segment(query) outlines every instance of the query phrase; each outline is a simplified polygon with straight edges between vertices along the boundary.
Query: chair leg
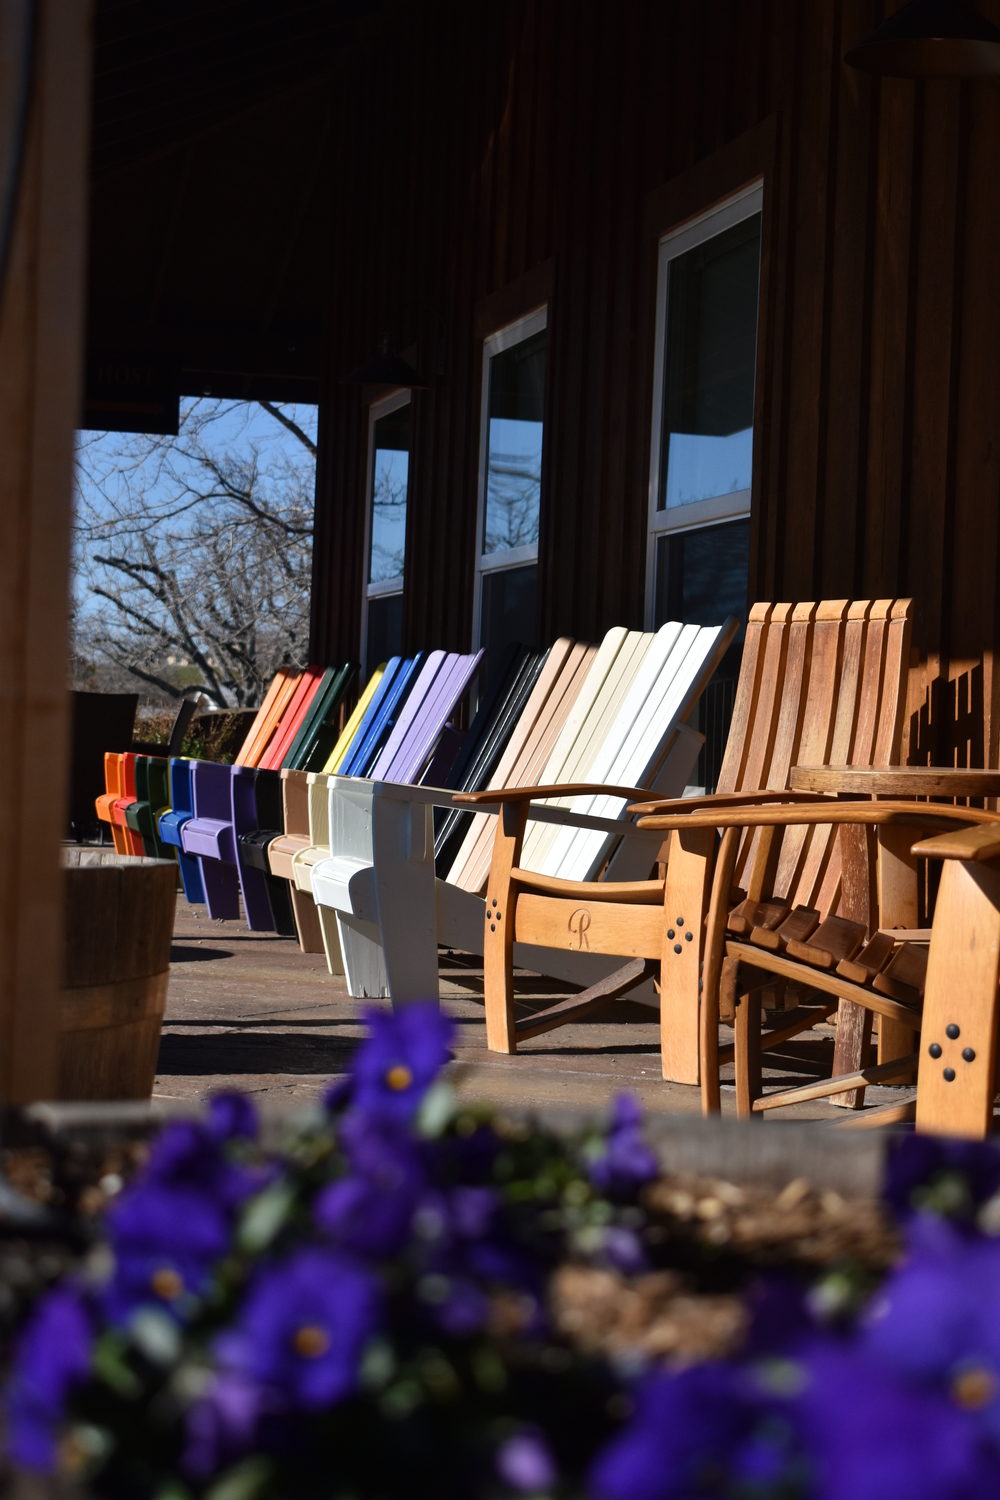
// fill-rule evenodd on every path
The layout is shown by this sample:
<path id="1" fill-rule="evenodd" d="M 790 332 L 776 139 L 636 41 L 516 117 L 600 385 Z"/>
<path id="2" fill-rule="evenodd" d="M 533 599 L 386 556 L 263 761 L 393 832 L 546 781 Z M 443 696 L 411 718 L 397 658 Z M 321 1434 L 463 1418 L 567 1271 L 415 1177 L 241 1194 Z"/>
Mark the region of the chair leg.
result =
<path id="1" fill-rule="evenodd" d="M 755 1100 L 760 1097 L 762 1090 L 762 1049 L 761 1045 L 762 989 L 755 986 L 737 998 L 734 1029 L 735 1033 L 734 1064 L 738 1118 L 745 1120 L 755 1118 L 752 1107 Z"/>
<path id="2" fill-rule="evenodd" d="M 1000 976 L 1000 866 L 948 859 L 944 865 L 935 911 L 929 955 L 920 1046 L 916 1124 L 919 1131 L 977 1139 L 985 1136 L 991 1127 L 996 1086 L 996 1051 L 998 1028 L 998 980 Z"/>
<path id="3" fill-rule="evenodd" d="M 319 934 L 319 951 L 325 954 L 328 971 L 331 975 L 343 975 L 345 971 L 337 920 L 337 914 L 333 908 L 319 905 L 313 902 L 312 907 Z"/>
<path id="4" fill-rule="evenodd" d="M 199 862 L 196 856 L 190 855 L 182 850 L 176 850 L 181 877 L 182 886 L 185 897 L 189 903 L 199 905 L 205 903 L 205 892 Z"/>
<path id="5" fill-rule="evenodd" d="M 837 1076 L 857 1072 L 865 1065 L 872 1034 L 872 1013 L 862 1006 L 847 1000 L 841 1000 L 838 1009 L 832 1075 Z M 832 1097 L 830 1102 L 843 1108 L 860 1109 L 864 1106 L 865 1089 L 856 1088 Z M 902 1048 L 883 1058 L 880 1050 L 879 1061 L 889 1061 L 896 1057 L 908 1055 L 913 1050 L 912 1041 L 909 1049 Z"/>
<path id="6" fill-rule="evenodd" d="M 345 913 L 334 912 L 349 994 L 355 997 L 388 998 L 388 987 L 378 926 Z M 325 921 L 325 909 L 322 916 Z"/>
<path id="7" fill-rule="evenodd" d="M 206 904 L 210 917 L 214 919 L 238 919 L 240 915 L 240 892 L 235 867 L 214 859 L 199 859 Z"/>
<path id="8" fill-rule="evenodd" d="M 487 1045 L 490 1050 L 510 1054 L 516 1051 L 513 972 L 513 956 L 516 925 L 517 895 L 511 874 L 520 856 L 527 819 L 527 804 L 507 804 L 502 805 L 497 821 L 490 875 L 487 887 L 484 929 L 484 992 Z"/>
<path id="9" fill-rule="evenodd" d="M 289 888 L 295 925 L 301 950 L 306 953 L 323 953 L 325 946 L 316 904 L 310 892 L 301 890 L 292 882 L 286 882 Z M 337 965 L 330 968 L 330 973 L 343 973 L 343 968 L 337 948 Z M 328 965 L 331 960 L 328 953 Z"/>
<path id="10" fill-rule="evenodd" d="M 517 1047 L 514 1002 L 513 963 L 513 937 L 516 913 L 516 899 L 513 889 L 508 888 L 506 903 L 509 909 L 504 912 L 501 899 L 487 892 L 483 963 L 484 967 L 484 993 L 487 1047 L 493 1051 L 510 1054 L 515 1052 Z"/>

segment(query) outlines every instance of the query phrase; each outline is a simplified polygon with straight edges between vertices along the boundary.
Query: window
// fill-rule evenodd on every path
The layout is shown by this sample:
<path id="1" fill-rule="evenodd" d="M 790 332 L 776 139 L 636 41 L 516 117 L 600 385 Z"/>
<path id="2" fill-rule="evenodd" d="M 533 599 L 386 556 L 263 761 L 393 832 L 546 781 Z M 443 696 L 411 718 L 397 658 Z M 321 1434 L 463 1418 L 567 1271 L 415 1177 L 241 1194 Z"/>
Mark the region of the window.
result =
<path id="1" fill-rule="evenodd" d="M 670 616 L 698 623 L 716 623 L 729 613 L 745 616 L 753 435 L 762 190 L 758 184 L 660 240 L 650 488 L 650 534 L 647 581 L 647 622 L 655 626 Z"/>
<path id="2" fill-rule="evenodd" d="M 754 401 L 760 261 L 762 188 L 758 183 L 660 240 L 658 271 L 647 573 L 647 624 L 654 627 L 671 618 L 699 624 L 717 624 L 730 614 L 744 621 L 747 609 Z M 697 780 L 708 788 L 715 786 L 731 718 L 739 656 L 737 640 L 699 703 L 698 726 L 706 736 Z"/>
<path id="3" fill-rule="evenodd" d="M 489 647 L 494 661 L 504 646 L 514 640 L 535 645 L 537 630 L 537 561 L 542 467 L 547 343 L 545 308 L 500 329 L 484 341 L 478 517 L 478 553 L 475 608 L 477 644 Z"/>
<path id="4" fill-rule="evenodd" d="M 411 393 L 403 391 L 371 406 L 369 422 L 367 572 L 364 616 L 362 624 L 362 652 L 366 673 L 402 648 L 404 568 L 411 431 Z"/>

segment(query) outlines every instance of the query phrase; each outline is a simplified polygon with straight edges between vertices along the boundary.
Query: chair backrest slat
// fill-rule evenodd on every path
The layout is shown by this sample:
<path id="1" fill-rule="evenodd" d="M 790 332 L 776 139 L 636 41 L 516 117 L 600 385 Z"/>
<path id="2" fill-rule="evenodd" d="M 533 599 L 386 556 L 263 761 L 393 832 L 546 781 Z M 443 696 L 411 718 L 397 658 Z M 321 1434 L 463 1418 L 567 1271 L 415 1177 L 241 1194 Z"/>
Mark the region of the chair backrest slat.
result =
<path id="1" fill-rule="evenodd" d="M 891 764 L 900 760 L 911 630 L 912 601 L 905 600 L 825 601 L 816 604 L 753 606 L 737 691 L 737 704 L 718 788 L 723 792 L 787 788 L 790 771 L 797 764 Z M 774 843 L 761 831 L 748 833 L 736 865 L 736 881 L 751 891 L 764 879 L 774 892 L 794 904 L 828 906 L 835 900 L 840 878 L 840 848 L 829 825 L 789 829 Z"/>

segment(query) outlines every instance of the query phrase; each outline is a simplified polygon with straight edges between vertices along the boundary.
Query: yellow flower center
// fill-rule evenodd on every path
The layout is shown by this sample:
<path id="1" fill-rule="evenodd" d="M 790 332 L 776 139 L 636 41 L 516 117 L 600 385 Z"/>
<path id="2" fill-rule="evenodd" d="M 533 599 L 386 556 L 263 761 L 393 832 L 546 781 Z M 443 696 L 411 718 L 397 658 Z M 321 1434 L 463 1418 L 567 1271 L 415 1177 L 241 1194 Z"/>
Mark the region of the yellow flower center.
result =
<path id="1" fill-rule="evenodd" d="M 313 1325 L 304 1325 L 297 1330 L 293 1339 L 293 1346 L 296 1353 L 305 1359 L 314 1359 L 323 1355 L 330 1346 L 330 1337 L 323 1328 Z"/>
<path id="2" fill-rule="evenodd" d="M 404 1064 L 396 1064 L 388 1070 L 384 1077 L 389 1088 L 395 1091 L 403 1091 L 410 1087 L 413 1082 L 413 1075 L 410 1069 Z"/>
<path id="3" fill-rule="evenodd" d="M 170 1267 L 161 1267 L 150 1277 L 150 1288 L 157 1297 L 164 1301 L 173 1301 L 180 1297 L 185 1288 L 183 1279 L 177 1271 Z"/>
<path id="4" fill-rule="evenodd" d="M 86 1450 L 76 1435 L 71 1433 L 59 1439 L 56 1449 L 56 1466 L 59 1473 L 74 1477 L 82 1474 L 87 1458 Z"/>
<path id="5" fill-rule="evenodd" d="M 993 1373 L 981 1367 L 976 1367 L 965 1371 L 956 1377 L 952 1384 L 952 1395 L 957 1404 L 968 1410 L 979 1410 L 986 1406 L 994 1397 L 997 1391 L 997 1379 Z"/>

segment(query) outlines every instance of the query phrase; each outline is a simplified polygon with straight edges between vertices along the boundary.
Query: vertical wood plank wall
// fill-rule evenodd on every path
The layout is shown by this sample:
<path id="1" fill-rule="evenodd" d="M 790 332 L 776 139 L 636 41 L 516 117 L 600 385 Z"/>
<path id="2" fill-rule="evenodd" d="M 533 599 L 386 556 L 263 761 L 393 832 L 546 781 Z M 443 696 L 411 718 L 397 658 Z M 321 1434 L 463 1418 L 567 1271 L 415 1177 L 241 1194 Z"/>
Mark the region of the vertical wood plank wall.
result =
<path id="1" fill-rule="evenodd" d="M 562 630 L 594 637 L 612 622 L 642 622 L 656 236 L 672 226 L 650 220 L 650 205 L 679 184 L 720 182 L 718 163 L 747 137 L 771 142 L 758 163 L 765 175 L 766 235 L 754 486 L 751 598 L 915 595 L 917 657 L 911 679 L 914 747 L 924 759 L 999 760 L 1000 690 L 993 664 L 1000 628 L 1000 296 L 997 291 L 1000 202 L 1000 85 L 990 82 L 875 80 L 843 65 L 842 52 L 872 31 L 896 0 L 623 0 L 506 0 L 501 7 L 427 0 L 393 10 L 393 27 L 377 33 L 343 89 L 337 215 L 343 227 L 333 259 L 316 563 L 315 646 L 333 659 L 357 643 L 362 576 L 365 402 L 380 393 L 342 385 L 339 378 L 388 339 L 426 373 L 429 389 L 416 392 L 406 622 L 410 644 L 465 644 L 471 629 L 480 364 L 477 308 L 546 263 L 551 271 L 549 409 L 540 560 L 542 640 Z M 1000 0 L 982 0 L 981 11 L 1000 24 Z"/>
<path id="2" fill-rule="evenodd" d="M 61 983 L 62 889 L 58 852 L 65 825 L 67 613 L 73 435 L 79 400 L 90 37 L 85 6 L 45 0 L 39 6 L 33 95 L 12 247 L 0 304 L 0 484 L 3 544 L 0 548 L 0 817 L 5 853 L 0 865 L 0 1105 L 9 1106 L 55 1095 L 56 993 Z M 0 143 L 6 173 L 14 155 L 9 106 L 19 75 L 21 20 L 30 7 L 6 3 L 0 10 L 0 38 L 5 108 Z"/>

